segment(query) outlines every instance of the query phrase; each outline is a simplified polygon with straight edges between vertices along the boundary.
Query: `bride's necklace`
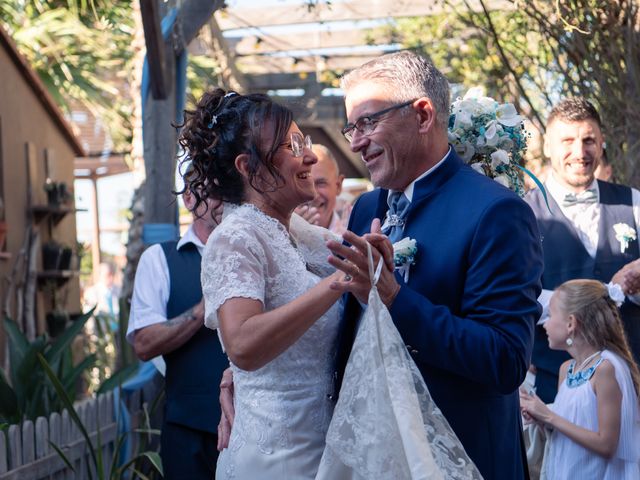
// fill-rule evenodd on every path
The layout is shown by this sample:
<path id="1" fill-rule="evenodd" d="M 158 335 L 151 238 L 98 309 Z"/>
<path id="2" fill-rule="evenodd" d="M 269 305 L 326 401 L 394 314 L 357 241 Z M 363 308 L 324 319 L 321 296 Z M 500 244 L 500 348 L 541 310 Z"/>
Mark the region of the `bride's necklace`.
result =
<path id="1" fill-rule="evenodd" d="M 578 367 L 575 372 L 576 362 L 574 361 L 570 364 L 567 372 L 566 383 L 569 388 L 575 388 L 580 386 L 589 381 L 595 370 L 599 366 L 600 362 L 599 360 L 586 370 L 581 370 L 595 358 L 603 352 L 600 351 L 596 351 L 585 359 Z"/>

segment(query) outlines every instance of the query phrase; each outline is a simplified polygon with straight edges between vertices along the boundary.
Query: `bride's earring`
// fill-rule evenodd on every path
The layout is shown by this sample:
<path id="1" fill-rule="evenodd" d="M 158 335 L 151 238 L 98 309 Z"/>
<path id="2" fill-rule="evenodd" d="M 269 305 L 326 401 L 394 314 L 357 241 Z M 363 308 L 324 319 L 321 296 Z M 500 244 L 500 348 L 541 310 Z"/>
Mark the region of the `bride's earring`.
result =
<path id="1" fill-rule="evenodd" d="M 573 339 L 570 337 L 569 336 L 566 340 L 566 345 L 570 347 L 571 346 L 573 345 Z"/>

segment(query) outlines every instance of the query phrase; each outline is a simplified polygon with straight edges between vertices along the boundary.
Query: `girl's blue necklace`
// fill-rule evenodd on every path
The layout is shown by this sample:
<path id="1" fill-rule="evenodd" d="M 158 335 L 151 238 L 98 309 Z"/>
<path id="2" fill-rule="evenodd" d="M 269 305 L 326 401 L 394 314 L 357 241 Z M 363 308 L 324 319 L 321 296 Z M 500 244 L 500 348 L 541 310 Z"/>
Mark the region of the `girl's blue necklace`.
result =
<path id="1" fill-rule="evenodd" d="M 570 364 L 567 372 L 566 383 L 569 388 L 576 388 L 589 381 L 596 369 L 603 360 L 601 357 L 595 364 L 585 370 L 580 370 L 574 374 L 574 371 L 576 363 L 574 359 Z M 602 353 L 601 351 L 597 351 L 582 362 L 579 368 L 581 368 Z"/>

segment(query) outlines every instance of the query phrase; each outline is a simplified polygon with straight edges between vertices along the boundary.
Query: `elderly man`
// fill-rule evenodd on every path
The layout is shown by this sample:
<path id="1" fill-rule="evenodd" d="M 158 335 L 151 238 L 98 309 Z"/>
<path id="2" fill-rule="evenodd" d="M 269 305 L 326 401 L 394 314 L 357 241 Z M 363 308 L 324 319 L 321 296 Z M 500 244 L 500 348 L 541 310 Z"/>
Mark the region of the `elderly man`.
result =
<path id="1" fill-rule="evenodd" d="M 317 163 L 312 166 L 311 173 L 316 191 L 316 198 L 309 204 L 300 207 L 295 211 L 310 223 L 324 227 L 337 234 L 342 234 L 346 229 L 346 222 L 336 212 L 337 199 L 341 192 L 344 175 L 340 175 L 338 164 L 334 156 L 328 148 L 320 144 L 314 144 L 312 148 L 318 159 Z"/>
<path id="2" fill-rule="evenodd" d="M 136 274 L 127 339 L 133 345 L 138 358 L 147 361 L 161 354 L 166 362 L 165 389 L 166 397 L 161 439 L 161 454 L 165 479 L 214 479 L 216 467 L 217 424 L 220 414 L 218 403 L 218 381 L 228 363 L 215 332 L 204 326 L 204 308 L 200 278 L 201 255 L 208 238 L 221 219 L 222 202 L 208 199 L 195 210 L 196 200 L 187 188 L 183 194 L 185 206 L 192 212 L 193 222 L 181 240 L 152 245 L 141 255 Z"/>
<path id="3" fill-rule="evenodd" d="M 536 214 L 541 233 L 545 269 L 542 279 L 543 288 L 551 290 L 567 280 L 579 278 L 589 278 L 619 284 L 629 300 L 621 307 L 621 314 L 630 345 L 636 359 L 640 357 L 640 299 L 637 295 L 640 284 L 640 269 L 638 240 L 640 220 L 640 191 L 595 179 L 595 172 L 603 153 L 603 137 L 600 117 L 594 106 L 583 98 L 568 98 L 558 103 L 550 112 L 544 144 L 544 153 L 550 160 L 552 171 L 545 184 L 549 207 L 539 189 L 532 190 L 525 198 Z M 552 402 L 557 391 L 559 367 L 569 356 L 565 352 L 550 350 L 544 328 L 537 326 L 532 362 L 536 373 L 536 392 L 544 402 Z"/>

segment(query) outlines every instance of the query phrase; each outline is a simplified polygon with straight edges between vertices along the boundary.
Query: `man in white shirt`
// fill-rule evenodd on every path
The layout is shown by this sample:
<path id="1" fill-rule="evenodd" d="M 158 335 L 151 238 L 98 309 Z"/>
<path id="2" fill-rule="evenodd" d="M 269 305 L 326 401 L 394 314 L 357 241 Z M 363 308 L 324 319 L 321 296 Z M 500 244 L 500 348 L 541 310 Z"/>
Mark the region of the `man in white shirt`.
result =
<path id="1" fill-rule="evenodd" d="M 139 358 L 146 361 L 162 355 L 166 363 L 165 386 L 165 408 L 161 439 L 161 452 L 165 479 L 214 479 L 217 457 L 217 425 L 220 417 L 218 383 L 223 371 L 229 364 L 221 348 L 216 332 L 204 327 L 204 308 L 200 278 L 201 255 L 208 237 L 221 220 L 222 202 L 209 199 L 197 200 L 187 188 L 183 194 L 185 206 L 193 213 L 193 223 L 179 241 L 152 245 L 142 254 L 137 268 L 127 337 Z"/>
<path id="2" fill-rule="evenodd" d="M 314 144 L 312 148 L 318 159 L 317 163 L 312 166 L 311 173 L 316 191 L 316 196 L 313 201 L 306 205 L 300 207 L 295 211 L 310 223 L 324 227 L 335 233 L 340 235 L 345 231 L 348 218 L 348 212 L 341 217 L 336 210 L 337 199 L 341 192 L 344 175 L 340 174 L 337 161 L 329 149 L 323 145 Z"/>
<path id="3" fill-rule="evenodd" d="M 526 198 L 536 215 L 541 233 L 545 264 L 542 282 L 544 290 L 552 290 L 565 281 L 577 278 L 591 278 L 619 284 L 628 299 L 620 310 L 631 347 L 637 361 L 640 351 L 640 297 L 636 297 L 640 284 L 640 268 L 638 240 L 640 221 L 640 192 L 631 188 L 597 180 L 594 173 L 602 156 L 604 142 L 599 114 L 590 102 L 582 98 L 570 98 L 562 101 L 553 108 L 548 119 L 543 152 L 550 160 L 552 171 L 545 184 L 548 206 L 541 191 L 537 189 L 530 191 Z M 568 358 L 567 353 L 549 350 L 546 333 L 539 324 L 537 328 L 531 366 L 536 373 L 537 394 L 546 402 L 553 401 L 557 388 L 559 366 Z"/>

